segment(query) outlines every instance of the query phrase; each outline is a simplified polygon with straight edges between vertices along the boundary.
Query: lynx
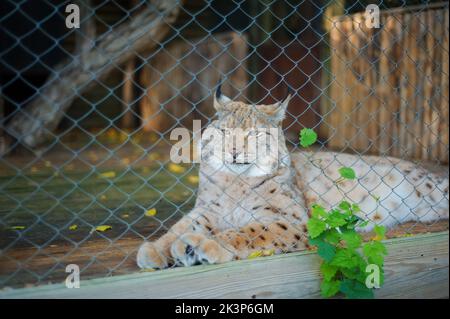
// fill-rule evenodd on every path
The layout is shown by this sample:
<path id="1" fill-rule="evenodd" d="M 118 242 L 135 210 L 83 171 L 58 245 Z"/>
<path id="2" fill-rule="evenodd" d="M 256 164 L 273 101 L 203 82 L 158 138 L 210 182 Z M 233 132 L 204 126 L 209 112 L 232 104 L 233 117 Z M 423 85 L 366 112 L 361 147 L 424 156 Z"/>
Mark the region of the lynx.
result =
<path id="1" fill-rule="evenodd" d="M 410 162 L 389 157 L 363 156 L 326 152 L 313 153 L 308 151 L 289 154 L 281 126 L 291 94 L 282 102 L 269 105 L 251 105 L 231 100 L 221 93 L 220 86 L 214 96 L 214 105 L 218 118 L 207 127 L 221 134 L 221 143 L 207 134 L 202 135 L 200 148 L 201 156 L 198 196 L 193 210 L 176 223 L 169 231 L 154 242 L 145 242 L 139 249 L 137 256 L 138 267 L 160 269 L 176 265 L 184 266 L 221 263 L 246 258 L 255 251 L 269 251 L 277 253 L 308 249 L 307 231 L 308 209 L 314 202 L 330 209 L 344 199 L 359 204 L 361 209 L 359 217 L 387 227 L 409 221 L 427 222 L 439 219 L 447 219 L 449 214 L 448 179 L 432 173 Z M 236 146 L 233 134 L 226 134 L 230 128 L 239 130 L 248 144 L 263 148 L 272 148 L 266 156 L 259 156 L 254 147 Z M 338 169 L 343 166 L 353 167 L 358 179 L 342 181 L 337 185 Z"/>

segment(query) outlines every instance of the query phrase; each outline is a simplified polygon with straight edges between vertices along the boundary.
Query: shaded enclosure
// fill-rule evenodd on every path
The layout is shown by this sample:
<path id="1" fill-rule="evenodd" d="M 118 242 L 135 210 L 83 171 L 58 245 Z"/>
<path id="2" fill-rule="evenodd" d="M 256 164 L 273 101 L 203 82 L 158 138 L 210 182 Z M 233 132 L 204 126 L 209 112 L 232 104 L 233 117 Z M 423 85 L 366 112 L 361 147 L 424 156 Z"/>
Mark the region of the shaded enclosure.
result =
<path id="1" fill-rule="evenodd" d="M 65 1 L 30 2 L 0 1 L 0 121 L 0 289 L 64 281 L 66 264 L 79 264 L 83 279 L 130 273 L 138 270 L 135 261 L 137 248 L 143 241 L 159 237 L 194 206 L 198 183 L 198 164 L 173 164 L 168 157 L 173 141 L 168 137 L 174 127 L 192 128 L 192 119 L 200 119 L 203 129 L 214 118 L 212 95 L 220 79 L 227 96 L 249 103 L 272 103 L 285 97 L 289 87 L 293 94 L 283 126 L 288 148 L 294 152 L 299 150 L 299 131 L 306 126 L 319 132 L 319 141 L 312 149 L 400 157 L 448 177 L 448 31 L 448 2 L 428 1 L 380 1 L 381 25 L 379 29 L 367 28 L 362 19 L 366 1 L 230 1 L 114 1 L 84 0 L 74 1 L 81 9 L 81 29 L 66 29 Z M 429 224 L 410 222 L 390 231 L 388 237 L 404 237 L 413 234 L 448 230 L 447 220 Z M 108 230 L 99 232 L 97 226 L 107 226 Z"/>

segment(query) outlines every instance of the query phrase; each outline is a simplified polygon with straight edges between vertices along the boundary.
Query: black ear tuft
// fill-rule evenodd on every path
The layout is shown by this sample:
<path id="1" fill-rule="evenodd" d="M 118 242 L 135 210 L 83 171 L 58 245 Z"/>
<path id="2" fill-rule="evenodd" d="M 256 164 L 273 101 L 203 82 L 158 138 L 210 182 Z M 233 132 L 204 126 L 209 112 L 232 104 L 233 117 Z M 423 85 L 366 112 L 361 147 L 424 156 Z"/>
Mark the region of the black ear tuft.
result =
<path id="1" fill-rule="evenodd" d="M 294 91 L 288 84 L 284 84 L 286 85 L 286 91 L 287 91 L 284 99 L 286 99 L 289 95 L 293 96 L 294 95 Z"/>
<path id="2" fill-rule="evenodd" d="M 219 99 L 222 94 L 221 90 L 221 86 L 222 82 L 220 78 L 218 84 L 216 91 L 216 98 Z"/>

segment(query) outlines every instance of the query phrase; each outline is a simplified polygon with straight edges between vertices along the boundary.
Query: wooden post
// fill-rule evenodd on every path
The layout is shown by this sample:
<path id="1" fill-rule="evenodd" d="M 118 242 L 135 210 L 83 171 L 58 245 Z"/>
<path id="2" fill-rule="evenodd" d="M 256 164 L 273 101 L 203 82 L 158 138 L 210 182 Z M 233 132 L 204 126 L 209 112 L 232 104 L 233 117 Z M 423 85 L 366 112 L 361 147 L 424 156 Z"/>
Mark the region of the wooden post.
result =
<path id="1" fill-rule="evenodd" d="M 134 107 L 133 102 L 135 98 L 134 89 L 134 82 L 136 78 L 135 74 L 136 72 L 136 63 L 134 55 L 130 60 L 126 62 L 123 73 L 122 99 L 123 108 L 122 109 L 121 128 L 126 129 L 132 129 L 135 125 L 135 118 L 133 113 Z M 138 4 L 138 0 L 130 0 L 130 9 L 135 8 Z"/>
<path id="2" fill-rule="evenodd" d="M 322 23 L 325 33 L 323 37 L 321 57 L 322 65 L 321 79 L 322 95 L 320 99 L 320 110 L 323 122 L 319 127 L 319 135 L 321 139 L 326 140 L 330 139 L 333 135 L 333 128 L 328 127 L 334 122 L 334 115 L 328 115 L 329 112 L 337 113 L 333 111 L 336 101 L 332 99 L 336 96 L 330 91 L 337 86 L 332 84 L 333 79 L 336 74 L 338 61 L 332 60 L 331 55 L 332 57 L 335 48 L 332 44 L 338 45 L 339 42 L 332 39 L 332 36 L 341 38 L 338 30 L 336 24 L 341 22 L 333 17 L 344 15 L 344 8 L 345 0 L 328 1 L 328 4 L 322 16 Z"/>
<path id="3" fill-rule="evenodd" d="M 122 98 L 123 108 L 122 113 L 121 124 L 121 128 L 125 129 L 129 129 L 134 127 L 134 116 L 132 110 L 133 110 L 134 92 L 135 67 L 135 61 L 132 57 L 125 65 L 123 75 Z"/>
<path id="4" fill-rule="evenodd" d="M 442 54 L 441 65 L 442 69 L 441 74 L 441 89 L 440 112 L 441 113 L 440 118 L 439 130 L 440 136 L 439 158 L 441 162 L 445 163 L 449 162 L 449 93 L 449 77 L 448 73 L 449 67 L 449 10 L 447 9 L 444 14 L 444 20 L 443 27 L 444 33 L 442 39 L 443 40 L 442 47 Z"/>

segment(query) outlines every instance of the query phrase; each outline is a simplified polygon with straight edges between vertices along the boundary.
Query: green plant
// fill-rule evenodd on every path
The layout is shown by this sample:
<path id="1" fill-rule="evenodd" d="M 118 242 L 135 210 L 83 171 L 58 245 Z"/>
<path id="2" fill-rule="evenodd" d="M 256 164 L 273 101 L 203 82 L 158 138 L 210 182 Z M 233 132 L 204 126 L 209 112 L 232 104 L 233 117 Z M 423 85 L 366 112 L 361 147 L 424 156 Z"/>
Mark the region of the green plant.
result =
<path id="1" fill-rule="evenodd" d="M 317 139 L 317 134 L 314 130 L 307 128 L 303 128 L 300 132 L 300 142 L 301 146 L 306 147 L 308 147 L 315 143 Z"/>
<path id="2" fill-rule="evenodd" d="M 311 217 L 307 224 L 310 244 L 317 247 L 317 253 L 323 259 L 320 268 L 322 274 L 321 293 L 323 297 L 332 297 L 340 292 L 348 298 L 373 298 L 373 289 L 381 286 L 384 281 L 384 256 L 388 254 L 385 245 L 381 242 L 385 237 L 386 228 L 375 224 L 374 229 L 376 236 L 364 243 L 362 237 L 355 229 L 362 229 L 368 225 L 368 221 L 364 221 L 355 214 L 361 211 L 357 204 L 341 201 L 338 206 L 327 211 L 322 205 L 314 204 L 311 210 Z M 356 174 L 352 168 L 342 166 L 339 170 L 340 178 L 334 183 L 339 190 L 339 182 L 346 179 L 352 180 L 356 179 Z M 304 129 L 300 134 L 300 144 L 305 147 L 313 144 L 315 140 L 314 135 Z"/>
<path id="3" fill-rule="evenodd" d="M 321 292 L 323 297 L 331 297 L 341 292 L 348 298 L 373 298 L 373 289 L 367 286 L 368 274 L 368 265 L 375 265 L 380 278 L 373 278 L 381 286 L 383 282 L 383 272 L 384 257 L 387 253 L 386 247 L 381 241 L 384 237 L 385 227 L 375 225 L 374 229 L 376 236 L 369 241 L 364 243 L 360 234 L 355 231 L 357 227 L 362 228 L 369 224 L 354 214 L 360 211 L 358 205 L 343 201 L 337 207 L 327 211 L 320 205 L 313 205 L 310 218 L 307 224 L 310 244 L 316 246 L 318 255 L 323 259 L 320 269 L 322 274 Z"/>

